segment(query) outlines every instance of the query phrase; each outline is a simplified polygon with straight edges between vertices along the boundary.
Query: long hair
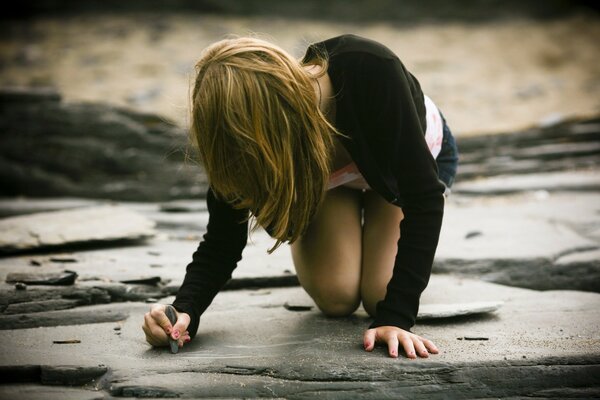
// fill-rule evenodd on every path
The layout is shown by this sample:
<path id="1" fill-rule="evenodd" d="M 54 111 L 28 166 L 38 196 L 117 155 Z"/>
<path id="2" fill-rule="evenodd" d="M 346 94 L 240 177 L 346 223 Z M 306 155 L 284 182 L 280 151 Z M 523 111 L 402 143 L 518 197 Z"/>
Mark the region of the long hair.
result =
<path id="1" fill-rule="evenodd" d="M 196 65 L 196 74 L 192 97 L 190 133 L 198 151 L 211 187 L 215 194 L 235 207 L 250 210 L 249 218 L 254 217 L 253 230 L 259 225 L 265 228 L 278 242 L 269 250 L 270 254 L 285 241 L 292 243 L 304 233 L 324 197 L 330 172 L 330 158 L 333 146 L 333 135 L 338 132 L 325 118 L 319 109 L 312 80 L 326 73 L 327 59 L 321 55 L 307 63 L 322 66 L 320 75 L 311 75 L 303 68 L 303 64 L 275 45 L 259 38 L 242 37 L 218 41 L 205 49 Z"/>

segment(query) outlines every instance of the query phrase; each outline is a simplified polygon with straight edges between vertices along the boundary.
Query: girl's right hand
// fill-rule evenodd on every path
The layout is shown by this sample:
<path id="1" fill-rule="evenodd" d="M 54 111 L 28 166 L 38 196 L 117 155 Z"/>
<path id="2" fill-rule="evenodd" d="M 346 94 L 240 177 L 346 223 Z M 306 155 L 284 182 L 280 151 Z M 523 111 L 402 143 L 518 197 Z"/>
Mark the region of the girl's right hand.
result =
<path id="1" fill-rule="evenodd" d="M 153 304 L 149 312 L 144 315 L 144 322 L 142 328 L 146 336 L 146 341 L 151 345 L 157 347 L 167 346 L 169 337 L 177 341 L 180 348 L 191 339 L 187 328 L 190 322 L 190 316 L 186 313 L 175 311 L 177 316 L 176 324 L 172 325 L 165 313 L 166 305 L 162 304 Z"/>

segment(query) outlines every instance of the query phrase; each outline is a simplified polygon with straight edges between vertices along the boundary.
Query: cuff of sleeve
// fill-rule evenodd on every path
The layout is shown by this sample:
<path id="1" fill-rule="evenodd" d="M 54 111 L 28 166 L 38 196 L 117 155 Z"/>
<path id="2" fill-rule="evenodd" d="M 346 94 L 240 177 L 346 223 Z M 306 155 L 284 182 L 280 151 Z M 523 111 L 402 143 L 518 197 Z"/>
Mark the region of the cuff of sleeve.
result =
<path id="1" fill-rule="evenodd" d="M 382 326 L 395 326 L 402 329 L 410 332 L 410 330 L 414 324 L 414 319 L 405 317 L 397 313 L 389 311 L 382 307 L 378 305 L 377 310 L 377 314 L 375 319 L 368 328 L 371 329 Z"/>
<path id="2" fill-rule="evenodd" d="M 192 305 L 188 303 L 181 303 L 175 302 L 171 305 L 179 312 L 187 313 L 190 317 L 190 323 L 188 326 L 188 330 L 191 340 L 196 336 L 199 325 L 199 320 L 200 318 Z"/>

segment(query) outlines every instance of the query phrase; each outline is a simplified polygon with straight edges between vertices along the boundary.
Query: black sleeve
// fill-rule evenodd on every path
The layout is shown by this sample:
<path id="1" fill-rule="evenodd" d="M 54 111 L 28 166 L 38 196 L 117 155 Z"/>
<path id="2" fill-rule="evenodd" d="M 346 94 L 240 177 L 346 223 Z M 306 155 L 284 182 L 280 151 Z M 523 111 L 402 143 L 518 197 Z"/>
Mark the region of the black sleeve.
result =
<path id="1" fill-rule="evenodd" d="M 206 200 L 209 214 L 209 220 L 206 233 L 192 257 L 192 262 L 187 265 L 186 274 L 183 282 L 172 305 L 179 311 L 189 313 L 191 320 L 188 330 L 192 338 L 196 335 L 200 317 L 210 304 L 217 294 L 231 277 L 233 271 L 242 257 L 242 252 L 247 242 L 248 228 L 247 211 L 234 209 L 231 205 L 216 198 L 213 191 L 209 189 Z"/>
<path id="2" fill-rule="evenodd" d="M 418 82 L 405 68 L 399 59 L 367 56 L 362 60 L 362 75 L 366 93 L 364 107 L 369 117 L 372 150 L 386 160 L 382 169 L 393 175 L 399 197 L 397 203 L 403 209 L 404 217 L 400 227 L 401 232 L 392 277 L 388 285 L 385 298 L 377 304 L 376 317 L 371 327 L 390 325 L 409 330 L 415 323 L 421 294 L 428 284 L 442 223 L 444 202 L 444 186 L 439 179 L 436 163 L 427 146 L 424 136 L 425 125 L 423 95 Z"/>

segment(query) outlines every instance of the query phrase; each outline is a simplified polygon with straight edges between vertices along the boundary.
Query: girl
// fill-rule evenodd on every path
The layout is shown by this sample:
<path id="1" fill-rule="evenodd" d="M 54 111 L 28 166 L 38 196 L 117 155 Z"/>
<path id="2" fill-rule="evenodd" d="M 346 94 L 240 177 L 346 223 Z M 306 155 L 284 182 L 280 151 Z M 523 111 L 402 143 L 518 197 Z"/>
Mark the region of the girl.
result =
<path id="1" fill-rule="evenodd" d="M 285 242 L 290 242 L 293 260 L 299 282 L 326 316 L 351 315 L 361 304 L 374 320 L 363 336 L 364 350 L 372 351 L 376 343 L 386 343 L 390 357 L 398 357 L 399 347 L 409 358 L 426 357 L 439 351 L 431 341 L 410 332 L 417 314 L 420 296 L 428 283 L 443 217 L 444 195 L 453 184 L 458 158 L 456 146 L 443 117 L 432 101 L 422 93 L 419 84 L 393 52 L 380 43 L 354 35 L 343 35 L 310 45 L 300 62 L 278 47 L 257 38 L 224 39 L 206 48 L 196 67 L 197 74 L 192 95 L 191 137 L 198 149 L 211 186 L 206 197 L 210 216 L 206 233 L 187 269 L 186 276 L 173 304 L 179 315 L 173 327 L 165 315 L 165 305 L 155 304 L 145 316 L 143 328 L 148 342 L 154 346 L 167 345 L 168 334 L 182 346 L 196 335 L 200 317 L 232 274 L 246 244 L 250 217 L 254 227 L 261 226 L 277 240 L 270 252 Z"/>

